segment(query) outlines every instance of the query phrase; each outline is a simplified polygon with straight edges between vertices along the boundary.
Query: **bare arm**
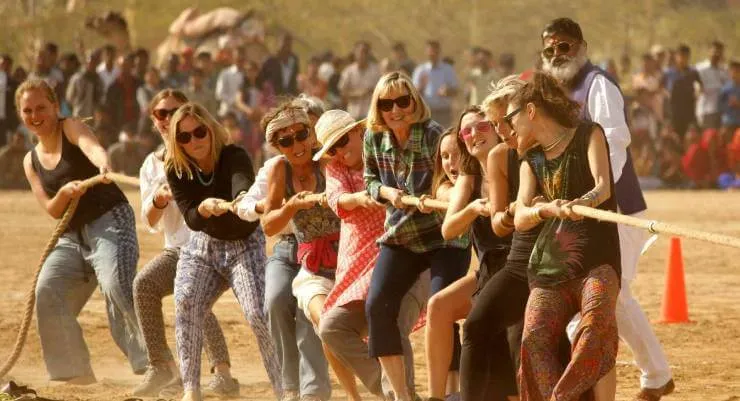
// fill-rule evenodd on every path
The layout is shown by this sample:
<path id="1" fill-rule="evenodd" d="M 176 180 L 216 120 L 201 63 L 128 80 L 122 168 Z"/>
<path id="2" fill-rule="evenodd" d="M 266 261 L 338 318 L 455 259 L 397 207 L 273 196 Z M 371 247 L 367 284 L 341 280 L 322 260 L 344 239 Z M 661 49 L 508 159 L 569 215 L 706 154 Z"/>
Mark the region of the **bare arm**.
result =
<path id="1" fill-rule="evenodd" d="M 508 183 L 508 174 L 519 174 L 519 171 L 508 171 L 508 146 L 504 144 L 499 144 L 489 153 L 487 163 L 487 172 L 489 193 L 491 219 L 492 228 L 495 234 L 500 237 L 504 237 L 510 234 L 514 231 L 514 215 L 516 208 L 516 201 L 510 206 L 508 201 L 510 189 Z"/>
<path id="2" fill-rule="evenodd" d="M 72 144 L 78 146 L 88 159 L 103 172 L 110 170 L 110 163 L 107 152 L 100 144 L 95 136 L 85 124 L 75 119 L 67 119 L 63 122 L 64 133 Z"/>
<path id="3" fill-rule="evenodd" d="M 581 197 L 566 203 L 562 207 L 565 217 L 576 220 L 583 218 L 572 211 L 572 206 L 577 205 L 581 205 L 591 207 L 596 207 L 611 197 L 609 158 L 605 136 L 602 130 L 597 126 L 592 131 L 590 135 L 587 153 L 590 168 L 595 185 L 593 189 Z"/>
<path id="4" fill-rule="evenodd" d="M 468 203 L 474 189 L 475 176 L 466 175 L 458 177 L 453 188 L 448 191 L 449 195 L 449 204 L 441 229 L 442 236 L 446 240 L 450 240 L 465 234 L 478 216 L 483 215 L 487 215 L 488 203 L 485 199 L 478 199 L 472 202 Z"/>
<path id="5" fill-rule="evenodd" d="M 309 208 L 313 206 L 315 202 L 307 202 L 301 198 L 310 192 L 300 192 L 284 202 L 285 189 L 287 185 L 286 178 L 286 160 L 280 160 L 270 171 L 267 178 L 268 184 L 268 191 L 265 200 L 265 212 L 262 222 L 263 229 L 266 235 L 270 236 L 278 234 L 290 221 L 298 210 Z"/>

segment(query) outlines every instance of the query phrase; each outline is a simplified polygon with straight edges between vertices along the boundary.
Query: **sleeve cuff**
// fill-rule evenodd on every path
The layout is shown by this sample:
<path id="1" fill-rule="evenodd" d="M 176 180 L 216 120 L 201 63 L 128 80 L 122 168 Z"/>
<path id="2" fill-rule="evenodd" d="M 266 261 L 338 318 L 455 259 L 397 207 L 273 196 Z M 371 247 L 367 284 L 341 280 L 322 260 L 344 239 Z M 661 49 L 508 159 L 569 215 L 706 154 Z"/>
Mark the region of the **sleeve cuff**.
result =
<path id="1" fill-rule="evenodd" d="M 380 189 L 382 185 L 381 183 L 377 182 L 372 182 L 367 185 L 367 190 L 370 196 L 375 200 L 379 202 L 384 202 L 384 201 L 380 196 Z"/>

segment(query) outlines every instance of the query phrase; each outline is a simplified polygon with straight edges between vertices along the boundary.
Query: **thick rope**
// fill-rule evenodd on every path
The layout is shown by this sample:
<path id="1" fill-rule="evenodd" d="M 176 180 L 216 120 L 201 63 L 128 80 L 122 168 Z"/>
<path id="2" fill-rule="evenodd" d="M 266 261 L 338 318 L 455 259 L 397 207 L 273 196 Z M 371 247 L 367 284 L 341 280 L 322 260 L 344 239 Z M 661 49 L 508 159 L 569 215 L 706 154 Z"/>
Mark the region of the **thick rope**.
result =
<path id="1" fill-rule="evenodd" d="M 16 339 L 13 350 L 0 369 L 0 378 L 4 377 L 13 367 L 21 355 L 27 337 L 31 322 L 33 318 L 36 299 L 35 292 L 39 276 L 44 263 L 55 247 L 59 239 L 67 229 L 67 227 L 75 212 L 79 202 L 79 198 L 75 198 L 70 201 L 62 217 L 56 226 L 54 231 L 45 248 L 34 275 L 31 286 L 27 294 L 24 312 L 21 324 Z M 118 183 L 122 183 L 130 185 L 139 185 L 138 179 L 114 173 L 107 173 L 105 176 L 101 175 L 96 176 L 83 181 L 82 186 L 89 188 L 100 183 L 103 183 L 105 178 Z"/>

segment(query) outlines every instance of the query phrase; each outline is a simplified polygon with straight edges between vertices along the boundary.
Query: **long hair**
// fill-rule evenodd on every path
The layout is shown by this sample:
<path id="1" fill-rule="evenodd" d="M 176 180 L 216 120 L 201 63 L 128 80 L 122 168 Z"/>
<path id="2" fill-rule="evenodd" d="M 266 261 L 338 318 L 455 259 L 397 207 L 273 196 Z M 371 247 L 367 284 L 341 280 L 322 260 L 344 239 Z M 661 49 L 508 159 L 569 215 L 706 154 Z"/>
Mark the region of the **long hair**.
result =
<path id="1" fill-rule="evenodd" d="M 411 97 L 415 106 L 413 117 L 413 123 L 422 122 L 431 119 L 431 111 L 418 90 L 413 84 L 411 80 L 405 73 L 396 71 L 383 75 L 376 85 L 372 95 L 366 126 L 372 132 L 384 132 L 390 130 L 383 118 L 381 113 L 377 105 L 379 99 L 383 96 L 392 91 L 397 92 L 405 89 Z"/>
<path id="2" fill-rule="evenodd" d="M 517 107 L 524 107 L 529 103 L 533 103 L 535 106 L 543 109 L 546 115 L 562 126 L 568 128 L 573 128 L 577 127 L 580 120 L 579 115 L 581 107 L 579 103 L 570 99 L 563 89 L 551 75 L 537 71 L 533 76 L 532 80 L 526 84 L 523 88 L 510 97 L 510 103 Z"/>
<path id="3" fill-rule="evenodd" d="M 223 147 L 230 143 L 230 135 L 222 125 L 218 123 L 208 111 L 201 104 L 189 102 L 179 108 L 173 117 L 166 138 L 168 151 L 165 156 L 165 167 L 167 171 L 174 171 L 177 176 L 181 178 L 183 174 L 187 175 L 188 179 L 193 179 L 193 168 L 198 168 L 195 162 L 187 155 L 182 147 L 176 140 L 176 135 L 179 129 L 180 122 L 186 117 L 189 116 L 195 119 L 209 130 L 211 137 L 211 147 L 210 151 L 216 165 Z"/>
<path id="4" fill-rule="evenodd" d="M 451 183 L 444 170 L 442 164 L 441 145 L 445 137 L 452 135 L 457 137 L 457 131 L 455 126 L 444 131 L 437 141 L 434 157 L 434 167 L 432 179 L 432 189 L 431 194 L 434 198 L 438 189 L 445 183 Z M 459 137 L 456 141 L 456 145 L 460 148 Z"/>
<path id="5" fill-rule="evenodd" d="M 468 114 L 475 114 L 484 118 L 486 117 L 482 107 L 477 105 L 473 105 L 466 108 L 460 115 L 454 128 L 457 146 L 460 150 L 460 170 L 461 174 L 470 175 L 481 175 L 481 169 L 480 162 L 471 155 L 468 151 L 464 141 L 460 138 L 459 133 L 462 128 L 462 119 Z M 495 141 L 498 142 L 498 137 L 494 134 L 493 136 Z"/>

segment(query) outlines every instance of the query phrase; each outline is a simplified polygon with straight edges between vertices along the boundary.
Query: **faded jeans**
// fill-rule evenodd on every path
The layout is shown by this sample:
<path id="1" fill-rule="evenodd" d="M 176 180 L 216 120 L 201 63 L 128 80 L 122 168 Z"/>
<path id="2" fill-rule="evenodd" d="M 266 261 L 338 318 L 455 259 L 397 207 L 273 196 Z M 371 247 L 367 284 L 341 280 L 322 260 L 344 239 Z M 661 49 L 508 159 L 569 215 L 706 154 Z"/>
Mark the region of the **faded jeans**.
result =
<path id="1" fill-rule="evenodd" d="M 274 340 L 278 357 L 282 363 L 282 382 L 284 391 L 298 391 L 301 396 L 313 395 L 327 401 L 332 394 L 327 362 L 324 355 L 321 341 L 316 333 L 312 324 L 301 311 L 297 310 L 297 300 L 292 294 L 292 281 L 301 269 L 296 259 L 297 245 L 294 235 L 285 235 L 275 244 L 272 255 L 268 258 L 265 277 L 265 308 L 271 335 Z"/>
<path id="2" fill-rule="evenodd" d="M 38 329 L 47 370 L 51 380 L 63 380 L 93 374 L 89 353 L 77 317 L 98 284 L 105 300 L 110 330 L 115 343 L 127 357 L 134 372 L 143 372 L 147 365 L 147 356 L 133 306 L 132 287 L 139 255 L 133 211 L 128 203 L 120 203 L 102 216 L 78 229 L 64 233 L 43 265 L 36 288 Z"/>

